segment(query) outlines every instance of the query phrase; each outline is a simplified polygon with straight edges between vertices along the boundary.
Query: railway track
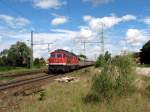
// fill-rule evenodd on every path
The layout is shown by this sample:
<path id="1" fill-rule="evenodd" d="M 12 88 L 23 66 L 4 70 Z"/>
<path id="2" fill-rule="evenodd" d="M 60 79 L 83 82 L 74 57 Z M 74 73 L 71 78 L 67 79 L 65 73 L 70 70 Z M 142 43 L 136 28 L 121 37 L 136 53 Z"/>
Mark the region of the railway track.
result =
<path id="1" fill-rule="evenodd" d="M 8 82 L 9 83 L 0 84 L 0 92 L 7 89 L 19 86 L 26 84 L 28 84 L 36 81 L 43 80 L 49 78 L 53 77 L 52 76 L 46 75 L 45 76 L 41 76 L 35 77 L 29 79 L 25 79 L 16 81 Z"/>
<path id="2" fill-rule="evenodd" d="M 26 76 L 39 73 L 48 73 L 48 70 L 46 69 L 42 70 L 32 71 L 29 71 L 21 73 L 8 73 L 10 72 L 6 73 L 0 73 L 0 76 L 7 77 L 15 77 Z"/>
<path id="3" fill-rule="evenodd" d="M 3 84 L 0 84 L 0 98 L 4 98 L 8 96 L 16 94 L 21 93 L 27 90 L 34 89 L 38 88 L 45 84 L 46 80 L 48 84 L 48 81 L 52 81 L 53 80 L 57 77 L 59 76 L 53 75 L 44 74 L 40 76 L 39 76 L 26 79 L 19 80 L 15 81 L 8 82 Z"/>
<path id="4" fill-rule="evenodd" d="M 0 84 L 0 98 L 1 98 L 15 94 L 21 93 L 27 90 L 34 89 L 42 87 L 43 84 L 44 86 L 44 82 L 46 84 L 53 81 L 55 79 L 66 75 L 66 73 L 64 74 L 59 75 L 61 74 L 59 74 L 55 75 L 57 74 L 53 75 L 52 74 L 50 75 L 49 73 L 49 75 L 45 73 L 43 73 L 39 75 L 37 73 L 37 76 L 33 74 L 34 76 L 35 77 L 30 77 L 23 79 L 18 80 L 14 80 L 10 82 Z M 86 66 L 79 68 L 81 69 L 85 67 Z"/>

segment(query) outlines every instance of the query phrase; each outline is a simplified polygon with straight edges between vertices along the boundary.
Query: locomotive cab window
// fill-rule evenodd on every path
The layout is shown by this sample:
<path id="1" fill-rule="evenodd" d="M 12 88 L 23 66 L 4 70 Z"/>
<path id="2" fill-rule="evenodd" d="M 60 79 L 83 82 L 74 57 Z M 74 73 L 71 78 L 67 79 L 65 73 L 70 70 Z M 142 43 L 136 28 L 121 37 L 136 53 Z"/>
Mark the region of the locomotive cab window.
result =
<path id="1" fill-rule="evenodd" d="M 51 58 L 54 58 L 55 56 L 55 54 L 51 54 Z"/>
<path id="2" fill-rule="evenodd" d="M 57 54 L 58 59 L 59 58 L 62 58 L 62 54 Z"/>

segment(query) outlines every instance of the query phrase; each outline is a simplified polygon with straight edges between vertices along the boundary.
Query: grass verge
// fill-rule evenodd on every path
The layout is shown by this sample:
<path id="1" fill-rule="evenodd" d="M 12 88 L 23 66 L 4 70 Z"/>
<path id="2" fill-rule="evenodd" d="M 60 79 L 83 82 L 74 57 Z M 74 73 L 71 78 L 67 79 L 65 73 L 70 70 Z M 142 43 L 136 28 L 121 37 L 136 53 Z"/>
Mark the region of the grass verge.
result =
<path id="1" fill-rule="evenodd" d="M 33 67 L 32 69 L 19 67 L 12 68 L 8 69 L 7 66 L 5 69 L 4 67 L 2 71 L 0 71 L 0 76 L 17 76 L 27 74 L 34 73 L 43 72 L 41 71 L 46 71 L 47 70 L 47 66 L 43 66 L 43 67 L 38 68 L 40 67 Z"/>
<path id="2" fill-rule="evenodd" d="M 7 111 L 4 112 L 149 112 L 150 110 L 150 97 L 149 97 L 143 92 L 147 91 L 145 89 L 138 91 L 133 94 L 129 96 L 124 96 L 120 97 L 116 96 L 113 97 L 110 103 L 105 102 L 105 101 L 101 103 L 100 102 L 96 103 L 86 103 L 82 100 L 87 94 L 90 91 L 92 83 L 91 80 L 94 74 L 100 73 L 99 72 L 99 70 L 92 67 L 88 68 L 86 68 L 81 70 L 70 73 L 68 74 L 77 78 L 77 81 L 66 83 L 61 83 L 55 82 L 51 83 L 47 86 L 46 87 L 45 93 L 44 100 L 39 100 L 39 97 L 41 97 L 41 93 L 32 95 L 27 97 L 25 97 L 23 101 L 19 103 L 19 107 L 15 108 L 13 108 L 9 107 Z M 145 80 L 141 77 L 139 77 L 140 80 L 144 81 L 148 81 L 150 80 Z M 146 88 L 145 87 L 144 83 L 140 85 L 144 87 L 142 88 Z"/>

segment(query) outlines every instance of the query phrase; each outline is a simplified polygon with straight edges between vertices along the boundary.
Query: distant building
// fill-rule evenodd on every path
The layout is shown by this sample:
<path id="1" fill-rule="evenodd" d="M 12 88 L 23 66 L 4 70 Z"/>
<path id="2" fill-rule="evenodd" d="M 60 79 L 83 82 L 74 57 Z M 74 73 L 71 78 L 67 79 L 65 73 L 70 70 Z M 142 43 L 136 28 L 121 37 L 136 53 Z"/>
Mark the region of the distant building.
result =
<path id="1" fill-rule="evenodd" d="M 134 52 L 133 54 L 134 60 L 137 64 L 140 64 L 140 52 Z"/>

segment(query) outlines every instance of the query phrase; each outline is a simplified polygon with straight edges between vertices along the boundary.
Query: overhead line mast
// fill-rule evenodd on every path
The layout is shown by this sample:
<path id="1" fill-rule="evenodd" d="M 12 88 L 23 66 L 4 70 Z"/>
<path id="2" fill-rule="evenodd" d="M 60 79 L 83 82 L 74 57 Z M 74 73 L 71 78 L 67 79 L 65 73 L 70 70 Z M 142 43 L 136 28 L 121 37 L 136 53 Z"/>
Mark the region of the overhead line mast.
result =
<path id="1" fill-rule="evenodd" d="M 101 39 L 100 37 L 101 43 L 101 51 L 104 56 L 105 48 L 104 43 L 105 45 L 104 40 L 104 25 L 105 24 L 101 23 Z"/>
<path id="2" fill-rule="evenodd" d="M 33 34 L 35 32 L 31 31 L 31 49 L 30 62 L 30 68 L 34 67 L 33 66 L 33 55 L 34 51 L 33 46 L 36 45 L 48 45 L 48 53 L 50 50 L 50 45 L 54 43 L 38 43 L 36 44 L 34 43 Z"/>
<path id="3" fill-rule="evenodd" d="M 33 31 L 31 31 L 31 51 L 30 64 L 30 68 L 34 67 L 33 66 Z"/>
<path id="4" fill-rule="evenodd" d="M 84 54 L 86 54 L 86 43 L 101 43 L 101 48 L 100 46 L 102 54 L 104 54 L 105 50 L 104 43 L 105 45 L 104 40 L 104 25 L 105 24 L 101 23 L 101 28 L 100 37 L 100 41 L 92 41 L 94 42 L 86 41 L 85 40 L 80 42 L 83 43 L 84 47 Z"/>

